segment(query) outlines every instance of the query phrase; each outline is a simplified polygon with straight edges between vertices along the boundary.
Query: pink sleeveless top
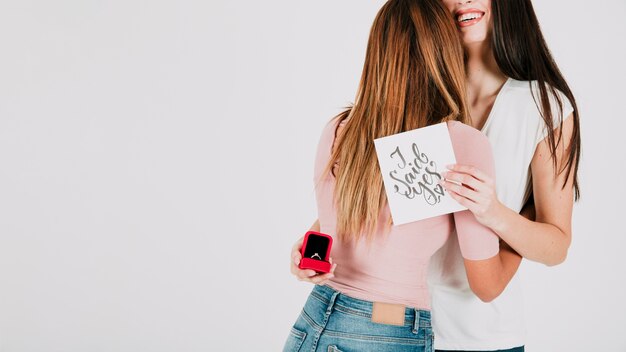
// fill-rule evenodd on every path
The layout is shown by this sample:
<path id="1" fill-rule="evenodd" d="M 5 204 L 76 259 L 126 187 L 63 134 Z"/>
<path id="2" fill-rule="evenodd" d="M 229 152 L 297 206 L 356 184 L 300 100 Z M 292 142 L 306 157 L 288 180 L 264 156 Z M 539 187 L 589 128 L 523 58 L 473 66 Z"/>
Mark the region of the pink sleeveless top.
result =
<path id="1" fill-rule="evenodd" d="M 421 309 L 430 309 L 430 299 L 427 286 L 427 271 L 430 257 L 445 243 L 452 231 L 457 232 L 462 253 L 465 258 L 474 260 L 487 259 L 497 254 L 499 250 L 499 241 L 497 235 L 488 228 L 481 225 L 468 210 L 440 216 L 391 227 L 391 232 L 385 235 L 383 230 L 390 213 L 388 204 L 383 209 L 379 217 L 379 228 L 369 248 L 364 238 L 356 242 L 343 243 L 335 236 L 336 222 L 336 211 L 333 202 L 333 192 L 336 178 L 328 172 L 315 188 L 320 231 L 333 237 L 331 256 L 337 265 L 334 278 L 328 281 L 327 285 L 347 295 L 364 300 L 397 303 Z M 451 121 L 448 125 L 457 163 L 462 164 L 473 165 L 495 178 L 495 168 L 491 149 L 488 139 L 478 130 L 459 122 Z M 314 171 L 314 182 L 318 181 L 325 166 L 329 159 L 335 137 L 337 119 L 334 119 L 324 127 L 317 150 Z"/>

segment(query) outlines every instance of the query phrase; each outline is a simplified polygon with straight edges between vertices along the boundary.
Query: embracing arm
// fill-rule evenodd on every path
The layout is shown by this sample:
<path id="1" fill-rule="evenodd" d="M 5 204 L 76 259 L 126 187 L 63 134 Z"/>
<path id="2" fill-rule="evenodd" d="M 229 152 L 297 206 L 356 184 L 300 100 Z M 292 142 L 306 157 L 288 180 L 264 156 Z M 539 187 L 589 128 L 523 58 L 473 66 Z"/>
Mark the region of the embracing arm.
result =
<path id="1" fill-rule="evenodd" d="M 464 186 L 458 186 L 453 183 L 444 182 L 444 186 L 456 200 L 470 209 L 480 223 L 492 229 L 504 241 L 525 258 L 551 266 L 559 264 L 565 260 L 571 240 L 571 223 L 573 203 L 573 171 L 569 176 L 564 188 L 565 172 L 556 173 L 547 141 L 545 139 L 538 144 L 531 163 L 532 183 L 536 220 L 528 220 L 499 202 L 495 193 L 494 184 L 482 170 L 468 165 L 454 165 L 446 175 L 447 179 L 463 182 Z M 562 123 L 563 132 L 562 138 L 556 149 L 557 168 L 560 170 L 569 148 L 569 142 L 573 133 L 573 119 L 571 115 Z"/>
<path id="2" fill-rule="evenodd" d="M 475 294 L 484 302 L 490 302 L 501 294 L 504 290 L 518 269 L 521 262 L 522 257 L 506 243 L 500 240 L 500 249 L 498 255 L 488 259 L 482 260 L 474 260 L 464 259 L 466 273 L 470 287 Z M 519 215 L 531 220 L 534 218 L 534 207 L 532 203 L 524 207 Z"/>
<path id="3" fill-rule="evenodd" d="M 466 273 L 470 287 L 476 296 L 485 302 L 490 302 L 502 293 L 517 270 L 521 261 L 521 256 L 510 249 L 504 249 L 502 245 L 499 254 L 491 258 L 483 260 L 474 260 L 464 259 Z"/>
<path id="4" fill-rule="evenodd" d="M 467 125 L 456 122 L 449 122 L 448 127 L 457 162 L 470 165 L 472 169 L 479 170 L 479 178 L 473 178 L 467 175 L 454 175 L 450 177 L 449 173 L 442 173 L 443 178 L 456 180 L 460 185 L 455 184 L 446 180 L 441 180 L 440 184 L 447 189 L 451 196 L 469 210 L 454 213 L 455 226 L 461 252 L 463 257 L 468 281 L 471 289 L 481 300 L 488 302 L 499 296 L 504 290 L 517 270 L 521 261 L 521 257 L 507 246 L 501 246 L 501 240 L 494 231 L 477 220 L 475 214 L 490 206 L 491 202 L 484 202 L 478 203 L 471 200 L 479 195 L 495 195 L 495 164 L 489 140 L 479 131 Z"/>
<path id="5" fill-rule="evenodd" d="M 534 202 L 536 210 L 536 221 L 525 219 L 506 207 L 501 207 L 492 228 L 498 235 L 525 258 L 551 266 L 559 264 L 565 260 L 571 241 L 572 230 L 571 225 L 574 193 L 573 192 L 573 171 L 569 176 L 564 188 L 561 188 L 565 181 L 565 171 L 555 176 L 555 170 L 547 140 L 547 138 L 539 143 L 531 163 L 532 182 Z M 561 142 L 557 146 L 556 155 L 559 171 L 562 167 L 563 160 L 566 159 L 570 140 L 573 130 L 573 119 L 570 115 L 563 123 L 563 136 Z"/>

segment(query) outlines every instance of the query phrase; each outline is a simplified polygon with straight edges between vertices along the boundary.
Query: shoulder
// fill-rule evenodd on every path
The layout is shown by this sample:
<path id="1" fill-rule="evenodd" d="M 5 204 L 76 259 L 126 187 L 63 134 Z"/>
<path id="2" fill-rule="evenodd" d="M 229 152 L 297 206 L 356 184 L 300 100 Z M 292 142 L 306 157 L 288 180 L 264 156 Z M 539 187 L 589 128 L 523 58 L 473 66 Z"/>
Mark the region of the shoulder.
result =
<path id="1" fill-rule="evenodd" d="M 519 108 L 520 119 L 517 122 L 519 128 L 526 131 L 528 135 L 533 136 L 532 140 L 535 146 L 547 136 L 550 131 L 545 119 L 546 111 L 550 113 L 553 128 L 558 127 L 570 117 L 574 110 L 572 103 L 562 91 L 551 86 L 546 86 L 549 106 L 549 111 L 544 110 L 542 102 L 539 82 L 535 80 L 531 81 L 519 81 L 511 79 L 509 83 L 511 93 L 517 100 L 523 104 Z"/>
<path id="2" fill-rule="evenodd" d="M 319 138 L 317 149 L 317 159 L 320 160 L 329 158 L 335 146 L 336 139 L 346 122 L 348 118 L 344 118 L 343 114 L 340 114 L 327 121 L 323 127 L 321 134 Z"/>
<path id="3" fill-rule="evenodd" d="M 342 129 L 346 124 L 350 118 L 346 110 L 340 114 L 335 116 L 326 122 L 324 126 L 322 131 L 322 135 L 336 137 Z"/>
<path id="4" fill-rule="evenodd" d="M 333 118 L 327 121 L 324 125 L 321 132 L 319 144 L 322 145 L 330 145 L 335 138 L 336 132 L 338 126 L 339 120 L 337 117 L 333 117 Z"/>
<path id="5" fill-rule="evenodd" d="M 347 118 L 344 118 L 344 113 L 334 117 L 325 123 L 320 136 L 317 148 L 315 160 L 314 174 L 315 180 L 319 180 L 325 167 L 332 155 L 333 149 L 335 146 L 335 140 L 344 124 L 345 125 Z M 336 161 L 334 165 L 338 165 Z"/>
<path id="6" fill-rule="evenodd" d="M 522 99 L 533 103 L 535 99 L 539 99 L 540 93 L 540 88 L 538 80 L 525 81 L 517 80 L 509 77 L 506 87 L 506 94 L 510 96 Z M 569 103 L 569 102 L 564 93 L 560 90 L 556 88 L 546 84 L 546 87 L 550 96 L 552 89 L 558 97 L 563 99 L 565 104 L 565 102 Z"/>
<path id="7" fill-rule="evenodd" d="M 541 95 L 539 82 L 535 80 L 527 81 L 520 81 L 510 78 L 508 85 L 508 94 L 515 99 L 519 99 L 520 101 L 525 103 L 532 108 L 527 111 L 535 115 L 541 115 Z M 548 99 L 550 104 L 552 115 L 557 118 L 561 115 L 566 118 L 573 110 L 572 104 L 565 94 L 561 90 L 546 84 Z"/>
<path id="8" fill-rule="evenodd" d="M 340 114 L 327 121 L 322 130 L 319 142 L 320 146 L 324 146 L 330 148 L 333 146 L 336 139 L 341 133 L 349 118 L 344 115 L 345 114 Z"/>

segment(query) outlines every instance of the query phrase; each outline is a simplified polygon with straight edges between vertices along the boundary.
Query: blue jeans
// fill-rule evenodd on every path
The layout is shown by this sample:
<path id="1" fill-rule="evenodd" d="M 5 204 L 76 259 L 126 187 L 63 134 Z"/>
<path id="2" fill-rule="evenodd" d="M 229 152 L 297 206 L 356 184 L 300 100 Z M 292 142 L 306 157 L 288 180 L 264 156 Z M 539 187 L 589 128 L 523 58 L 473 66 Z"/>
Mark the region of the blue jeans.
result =
<path id="1" fill-rule="evenodd" d="M 403 326 L 371 322 L 372 302 L 351 297 L 341 293 L 328 286 L 315 285 L 308 297 L 306 302 L 290 332 L 284 345 L 283 352 L 343 352 L 366 351 L 389 352 L 433 352 L 433 338 L 430 311 L 405 306 L 405 320 Z"/>

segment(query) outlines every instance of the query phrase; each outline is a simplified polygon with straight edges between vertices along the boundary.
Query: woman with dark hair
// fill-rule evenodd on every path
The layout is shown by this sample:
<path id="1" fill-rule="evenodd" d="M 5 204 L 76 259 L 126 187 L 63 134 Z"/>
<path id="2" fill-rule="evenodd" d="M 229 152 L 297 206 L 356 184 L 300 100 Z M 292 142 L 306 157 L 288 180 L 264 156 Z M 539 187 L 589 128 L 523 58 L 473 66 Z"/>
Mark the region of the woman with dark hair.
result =
<path id="1" fill-rule="evenodd" d="M 399 225 L 393 224 L 374 145 L 375 139 L 439 123 L 446 122 L 457 162 L 478 166 L 489 178 L 494 178 L 495 169 L 489 141 L 482 133 L 468 125 L 462 48 L 453 19 L 440 0 L 389 0 L 379 12 L 371 28 L 364 66 L 354 105 L 330 120 L 323 129 L 316 153 L 314 176 L 318 218 L 311 229 L 333 236 L 332 252 L 336 262 L 336 275 L 319 276 L 284 345 L 284 351 L 408 351 L 433 351 L 433 338 L 427 277 L 430 258 L 447 240 L 450 235 L 456 232 L 469 290 L 484 302 L 492 301 L 503 291 L 519 265 L 519 256 L 514 252 L 500 249 L 498 236 L 479 222 L 470 211 L 466 210 Z"/>
<path id="2" fill-rule="evenodd" d="M 444 187 L 462 204 L 469 208 L 481 224 L 490 228 L 507 244 L 525 258 L 551 266 L 564 262 L 571 240 L 571 225 L 573 202 L 579 198 L 577 174 L 580 152 L 580 137 L 578 109 L 573 95 L 550 53 L 542 34 L 530 0 L 441 0 L 456 19 L 459 34 L 464 48 L 470 124 L 488 137 L 493 147 L 497 178 L 496 183 L 479 168 L 458 164 L 447 173 L 446 178 L 462 182 L 463 187 L 445 181 Z M 514 276 L 506 290 L 496 299 L 486 304 L 478 299 L 470 292 L 458 246 L 455 241 L 449 241 L 433 258 L 429 277 L 436 346 L 439 350 L 497 351 L 524 351 L 525 337 L 521 289 L 518 277 Z M 534 221 L 527 219 L 517 213 L 524 208 L 536 214 Z"/>

